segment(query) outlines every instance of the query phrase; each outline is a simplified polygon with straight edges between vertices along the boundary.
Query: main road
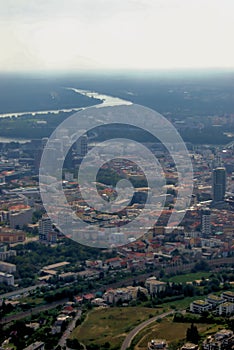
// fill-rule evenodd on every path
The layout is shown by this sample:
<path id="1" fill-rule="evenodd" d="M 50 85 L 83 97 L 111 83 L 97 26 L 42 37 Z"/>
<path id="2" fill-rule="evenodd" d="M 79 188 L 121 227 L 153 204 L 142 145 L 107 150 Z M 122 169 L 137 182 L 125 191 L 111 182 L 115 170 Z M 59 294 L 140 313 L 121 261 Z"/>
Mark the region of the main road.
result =
<path id="1" fill-rule="evenodd" d="M 162 314 L 155 316 L 145 321 L 134 328 L 126 337 L 123 343 L 122 342 L 121 350 L 125 350 L 130 346 L 133 339 L 139 332 L 147 326 L 156 321 L 167 316 L 171 315 L 175 313 L 174 309 L 173 311 L 166 312 Z"/>

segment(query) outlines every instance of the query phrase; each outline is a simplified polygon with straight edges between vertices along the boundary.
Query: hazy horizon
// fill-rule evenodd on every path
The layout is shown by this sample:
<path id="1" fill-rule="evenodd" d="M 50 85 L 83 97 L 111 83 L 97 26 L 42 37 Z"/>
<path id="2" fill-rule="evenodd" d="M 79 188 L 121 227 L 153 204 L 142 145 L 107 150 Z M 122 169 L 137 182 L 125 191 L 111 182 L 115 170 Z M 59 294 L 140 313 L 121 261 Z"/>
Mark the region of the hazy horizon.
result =
<path id="1" fill-rule="evenodd" d="M 57 0 L 30 2 L 23 0 L 17 2 L 0 0 L 0 30 L 1 46 L 0 71 L 9 72 L 48 71 L 55 72 L 64 71 L 69 72 L 82 70 L 87 71 L 123 70 L 200 69 L 234 69 L 234 48 L 231 44 L 234 27 L 233 15 L 234 3 L 230 0 L 219 1 L 219 0 L 172 0 L 120 0 L 117 4 L 116 0 Z"/>

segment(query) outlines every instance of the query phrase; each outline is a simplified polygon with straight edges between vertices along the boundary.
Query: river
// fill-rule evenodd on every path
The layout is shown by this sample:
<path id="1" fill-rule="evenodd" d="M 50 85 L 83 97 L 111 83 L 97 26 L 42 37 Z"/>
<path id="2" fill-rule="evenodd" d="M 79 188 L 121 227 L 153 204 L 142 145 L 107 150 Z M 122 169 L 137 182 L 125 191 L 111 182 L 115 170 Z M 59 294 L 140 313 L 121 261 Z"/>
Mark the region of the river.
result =
<path id="1" fill-rule="evenodd" d="M 79 89 L 71 87 L 67 87 L 66 89 L 74 91 L 76 93 L 92 98 L 98 99 L 102 101 L 102 103 L 94 106 L 99 107 L 108 106 L 123 105 L 127 105 L 132 104 L 132 102 L 115 97 L 98 93 L 98 92 L 86 90 Z M 73 108 L 64 109 L 50 110 L 44 110 L 34 111 L 22 112 L 0 113 L 0 118 L 17 117 L 28 115 L 32 115 L 35 116 L 36 114 L 45 115 L 50 113 L 51 114 L 57 114 L 61 112 L 65 112 L 66 113 L 76 111 L 83 110 L 90 107 L 75 107 Z"/>
<path id="2" fill-rule="evenodd" d="M 132 102 L 115 97 L 103 94 L 93 91 L 79 89 L 71 87 L 67 87 L 66 89 L 74 91 L 76 93 L 87 96 L 87 97 L 92 98 L 98 99 L 102 101 L 101 104 L 94 105 L 98 108 L 106 106 L 126 105 L 130 105 L 133 103 Z M 43 115 L 52 114 L 57 114 L 61 112 L 75 112 L 81 110 L 83 110 L 90 107 L 76 107 L 78 108 L 65 109 L 51 110 L 24 112 L 15 112 L 3 114 L 0 113 L 0 118 L 17 117 L 28 115 L 32 115 L 34 116 L 37 114 Z M 7 143 L 14 142 L 25 143 L 31 141 L 30 139 L 10 138 L 4 137 L 0 137 L 0 143 Z"/>

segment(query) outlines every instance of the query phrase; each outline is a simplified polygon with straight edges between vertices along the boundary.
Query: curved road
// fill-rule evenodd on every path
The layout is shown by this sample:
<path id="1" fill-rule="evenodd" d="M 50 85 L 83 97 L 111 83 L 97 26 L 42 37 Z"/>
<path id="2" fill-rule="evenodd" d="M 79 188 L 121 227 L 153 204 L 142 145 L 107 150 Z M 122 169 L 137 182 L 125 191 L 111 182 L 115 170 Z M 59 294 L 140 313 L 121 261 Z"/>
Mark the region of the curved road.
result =
<path id="1" fill-rule="evenodd" d="M 145 321 L 134 328 L 126 337 L 123 343 L 122 342 L 121 350 L 125 350 L 130 346 L 133 339 L 140 331 L 150 324 L 158 320 L 174 313 L 175 313 L 175 310 L 173 310 L 153 317 Z"/>

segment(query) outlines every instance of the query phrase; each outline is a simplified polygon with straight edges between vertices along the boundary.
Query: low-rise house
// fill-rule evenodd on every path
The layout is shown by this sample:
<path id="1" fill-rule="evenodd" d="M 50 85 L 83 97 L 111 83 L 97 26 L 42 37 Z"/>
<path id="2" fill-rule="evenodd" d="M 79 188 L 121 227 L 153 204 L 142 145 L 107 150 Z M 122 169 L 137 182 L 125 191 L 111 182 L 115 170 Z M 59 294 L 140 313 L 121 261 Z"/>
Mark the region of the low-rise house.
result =
<path id="1" fill-rule="evenodd" d="M 87 302 L 92 300 L 96 298 L 95 297 L 94 294 L 90 293 L 83 295 L 83 301 L 86 301 Z"/>
<path id="2" fill-rule="evenodd" d="M 193 343 L 188 342 L 184 344 L 180 349 L 181 350 L 198 350 L 199 346 L 198 348 L 198 345 Z"/>
<path id="3" fill-rule="evenodd" d="M 120 268 L 121 266 L 122 259 L 118 257 L 114 257 L 116 258 L 111 258 L 106 260 L 105 263 L 111 267 L 112 268 Z"/>
<path id="4" fill-rule="evenodd" d="M 36 322 L 31 322 L 28 324 L 26 324 L 26 327 L 33 329 L 35 331 L 40 328 L 40 323 Z"/>
<path id="5" fill-rule="evenodd" d="M 161 339 L 154 339 L 149 342 L 148 341 L 148 345 L 147 349 L 150 350 L 164 350 L 168 349 L 168 345 L 166 341 L 167 340 Z"/>
<path id="6" fill-rule="evenodd" d="M 92 300 L 91 303 L 92 305 L 97 306 L 107 306 L 107 305 L 104 300 L 103 298 L 96 298 Z"/>
<path id="7" fill-rule="evenodd" d="M 77 304 L 81 304 L 83 301 L 83 296 L 75 296 L 74 298 L 74 302 Z"/>
<path id="8" fill-rule="evenodd" d="M 91 280 L 95 279 L 99 277 L 100 273 L 97 269 L 86 269 L 83 271 L 81 271 L 77 273 L 77 276 L 81 277 L 87 280 Z"/>

